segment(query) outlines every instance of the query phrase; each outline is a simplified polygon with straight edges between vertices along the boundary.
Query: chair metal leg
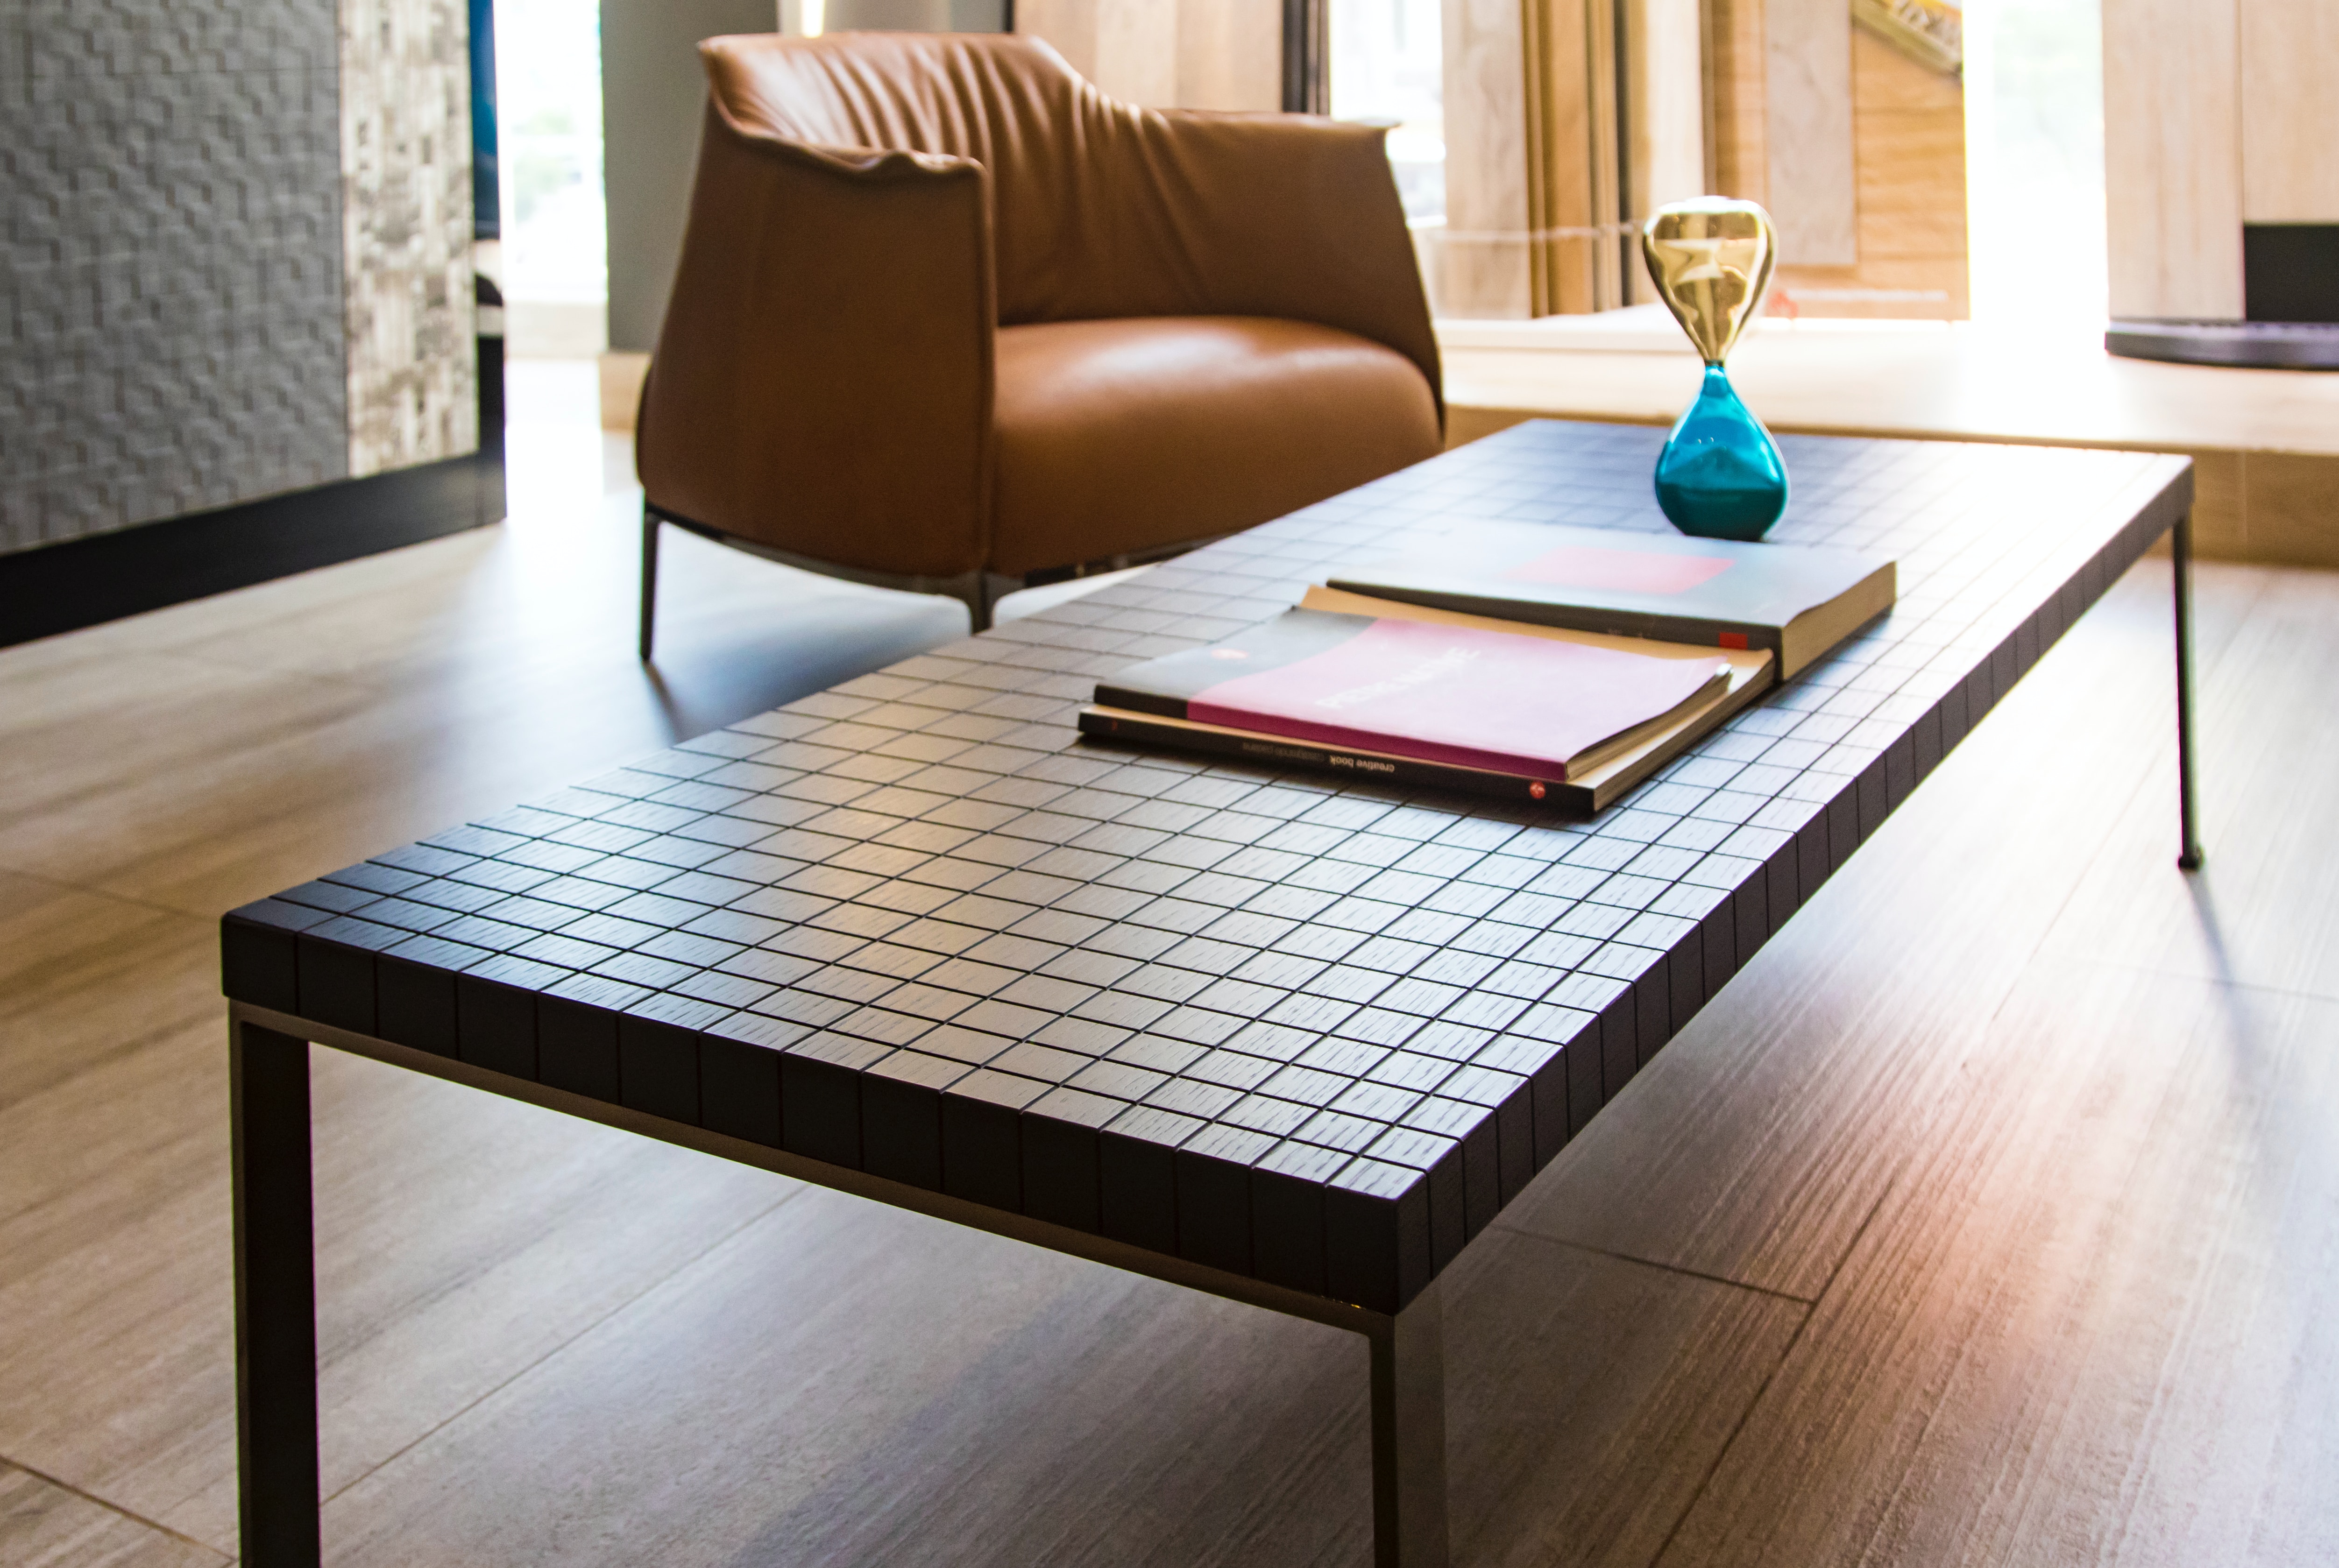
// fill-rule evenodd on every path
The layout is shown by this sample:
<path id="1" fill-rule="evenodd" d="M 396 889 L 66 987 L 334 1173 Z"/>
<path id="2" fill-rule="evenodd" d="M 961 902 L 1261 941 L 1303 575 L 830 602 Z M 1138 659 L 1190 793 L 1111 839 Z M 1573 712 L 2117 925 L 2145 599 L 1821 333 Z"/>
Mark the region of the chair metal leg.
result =
<path id="1" fill-rule="evenodd" d="M 992 629 L 994 623 L 996 606 L 1001 599 L 1026 586 L 1023 577 L 994 574 L 979 568 L 954 582 L 947 590 L 969 607 L 972 631 L 978 634 Z"/>
<path id="2" fill-rule="evenodd" d="M 2175 633 L 2176 666 L 2177 745 L 2180 794 L 2180 869 L 2196 871 L 2205 862 L 2198 833 L 2195 769 L 2193 664 L 2192 563 L 2192 518 L 2189 511 L 2174 525 L 2171 540 L 2173 563 Z"/>
<path id="3" fill-rule="evenodd" d="M 242 1561 L 254 1568 L 317 1568 L 321 1556 L 309 1068 L 307 1041 L 232 1021 L 230 1027 L 232 1199 L 236 1309 L 238 1434 Z"/>
<path id="4" fill-rule="evenodd" d="M 658 568 L 659 517 L 646 507 L 643 515 L 640 575 L 639 659 L 648 664 L 653 652 Z"/>
<path id="5" fill-rule="evenodd" d="M 1448 1561 L 1442 1311 L 1439 1284 L 1434 1281 L 1384 1329 L 1370 1336 L 1375 1568 L 1445 1568 Z"/>

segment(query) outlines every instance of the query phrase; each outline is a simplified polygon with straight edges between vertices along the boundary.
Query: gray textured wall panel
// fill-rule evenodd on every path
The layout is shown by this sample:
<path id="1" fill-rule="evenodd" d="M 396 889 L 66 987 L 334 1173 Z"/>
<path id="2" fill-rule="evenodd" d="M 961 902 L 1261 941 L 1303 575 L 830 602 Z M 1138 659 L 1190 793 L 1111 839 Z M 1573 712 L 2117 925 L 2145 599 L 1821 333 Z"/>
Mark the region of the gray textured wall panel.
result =
<path id="1" fill-rule="evenodd" d="M 0 239 L 0 550 L 25 548 L 329 481 L 349 473 L 335 0 L 7 0 L 0 5 L 0 181 L 6 196 Z"/>

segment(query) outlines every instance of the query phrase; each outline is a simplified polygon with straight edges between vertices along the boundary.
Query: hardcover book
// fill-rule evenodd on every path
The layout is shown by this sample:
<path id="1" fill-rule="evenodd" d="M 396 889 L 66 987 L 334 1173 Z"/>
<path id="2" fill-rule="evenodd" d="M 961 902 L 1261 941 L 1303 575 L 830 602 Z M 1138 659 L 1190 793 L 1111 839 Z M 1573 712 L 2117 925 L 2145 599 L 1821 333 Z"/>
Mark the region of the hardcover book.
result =
<path id="1" fill-rule="evenodd" d="M 1723 718 L 1766 685 L 1774 661 L 1767 650 L 1722 651 L 1502 622 L 1315 588 L 1297 609 L 1214 646 L 1150 661 L 1098 684 L 1095 705 L 1080 715 L 1083 732 L 1361 776 L 1545 801 L 1589 814 Z"/>
<path id="2" fill-rule="evenodd" d="M 1708 646 L 1770 648 L 1778 654 L 1780 679 L 1790 678 L 1892 605 L 1897 594 L 1895 563 L 1848 551 L 1772 543 L 1751 544 L 1623 530 L 1487 522 L 1459 528 L 1434 557 L 1345 570 L 1330 577 L 1330 587 L 1368 596 L 1492 617 Z"/>

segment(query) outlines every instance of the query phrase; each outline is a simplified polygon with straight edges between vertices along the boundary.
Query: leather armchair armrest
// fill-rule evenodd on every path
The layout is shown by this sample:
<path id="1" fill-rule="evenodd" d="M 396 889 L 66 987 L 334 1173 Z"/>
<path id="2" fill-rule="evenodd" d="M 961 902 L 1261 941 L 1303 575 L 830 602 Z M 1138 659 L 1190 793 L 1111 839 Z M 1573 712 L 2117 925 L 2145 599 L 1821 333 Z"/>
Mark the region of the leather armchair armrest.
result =
<path id="1" fill-rule="evenodd" d="M 1160 114 L 1168 132 L 1165 188 L 1175 192 L 1173 223 L 1190 232 L 1186 251 L 1209 262 L 1198 271 L 1215 313 L 1283 317 L 1337 328 L 1384 344 L 1413 360 L 1429 382 L 1443 419 L 1442 373 L 1418 265 L 1379 129 L 1300 116 L 1167 111 Z"/>
<path id="2" fill-rule="evenodd" d="M 830 563 L 882 573 L 946 577 L 981 567 L 989 550 L 995 301 L 986 172 L 965 158 L 816 147 L 739 125 L 724 113 L 719 96 L 709 107 L 683 251 L 644 397 L 637 435 L 637 460 L 650 505 L 691 521 Z"/>

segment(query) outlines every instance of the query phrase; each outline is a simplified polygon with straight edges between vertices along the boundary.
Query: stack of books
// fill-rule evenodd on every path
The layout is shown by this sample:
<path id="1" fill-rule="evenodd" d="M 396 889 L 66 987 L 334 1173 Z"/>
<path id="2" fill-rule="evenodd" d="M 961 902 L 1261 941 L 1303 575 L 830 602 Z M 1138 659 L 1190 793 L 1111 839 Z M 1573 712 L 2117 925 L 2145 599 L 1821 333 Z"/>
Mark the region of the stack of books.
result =
<path id="1" fill-rule="evenodd" d="M 1101 682 L 1079 724 L 1085 734 L 1343 774 L 1537 802 L 1575 815 L 1600 810 L 1780 680 L 1788 679 L 1891 606 L 1897 591 L 1893 563 L 1844 551 L 1535 525 L 1478 524 L 1452 535 L 1436 557 L 1335 575 L 1281 616 L 1218 644 L 1147 662 Z"/>

